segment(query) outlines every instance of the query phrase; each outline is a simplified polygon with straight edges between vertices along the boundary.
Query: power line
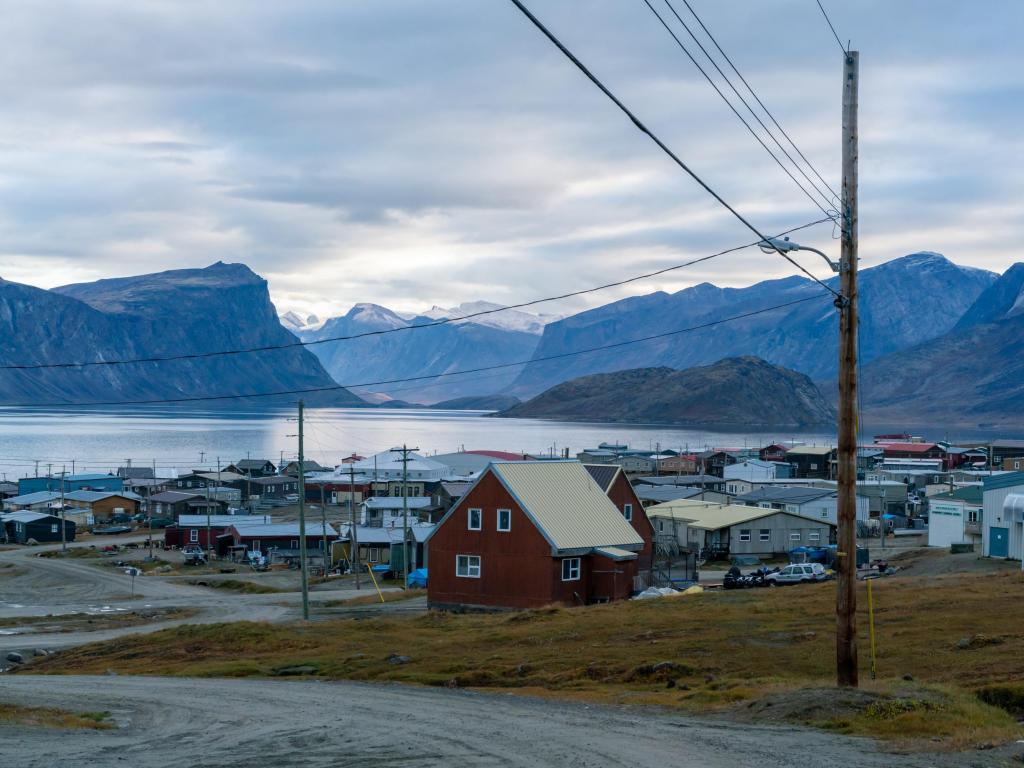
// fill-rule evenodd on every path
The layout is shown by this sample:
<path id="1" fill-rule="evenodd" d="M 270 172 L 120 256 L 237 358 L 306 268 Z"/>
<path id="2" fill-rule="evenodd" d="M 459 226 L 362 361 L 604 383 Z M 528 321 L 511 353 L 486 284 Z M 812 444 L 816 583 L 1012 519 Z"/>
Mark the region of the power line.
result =
<path id="1" fill-rule="evenodd" d="M 715 191 L 687 165 L 602 83 L 541 21 L 519 0 L 510 0 L 514 5 L 610 100 L 626 115 L 640 131 L 646 135 L 671 159 L 721 205 L 725 208 L 739 221 L 759 238 L 759 242 L 768 240 L 763 234 Z M 781 249 L 774 246 L 773 250 L 814 281 L 824 288 L 836 298 L 840 298 L 838 292 L 813 275 Z"/>
<path id="2" fill-rule="evenodd" d="M 641 0 L 647 7 L 724 102 L 762 147 L 809 200 L 825 214 L 829 215 L 828 210 L 804 187 L 741 114 L 731 101 L 723 92 L 649 0 Z M 680 16 L 675 14 L 681 24 L 728 85 L 769 136 L 789 159 L 812 187 L 825 201 L 826 205 L 831 205 L 832 201 L 822 193 L 785 149 L 750 106 Z M 668 6 L 675 13 L 674 7 Z"/>
<path id="3" fill-rule="evenodd" d="M 688 0 L 683 0 L 685 5 L 720 53 L 772 122 L 815 175 L 834 197 L 837 202 L 840 196 L 827 182 L 780 124 L 733 62 L 701 19 Z M 680 18 L 670 0 L 665 0 L 666 4 L 678 18 Z"/>
<path id="4" fill-rule="evenodd" d="M 823 294 L 818 293 L 813 295 L 684 328 L 643 337 L 548 356 L 457 371 L 393 379 L 268 392 L 246 393 L 226 395 L 215 395 L 124 401 L 111 401 L 80 403 L 44 403 L 6 404 L 6 407 L 30 407 L 41 408 L 99 406 L 143 405 L 243 399 L 307 394 L 435 379 L 494 370 L 559 359 L 608 350 L 696 331 L 778 310 L 820 298 Z"/>
<path id="5" fill-rule="evenodd" d="M 650 272 L 576 291 L 541 298 L 497 308 L 478 311 L 453 318 L 442 318 L 426 323 L 304 341 L 300 340 L 286 344 L 268 345 L 236 349 L 155 357 L 41 364 L 16 364 L 0 365 L 0 370 L 35 370 L 59 368 L 77 368 L 163 362 L 245 354 L 306 347 L 328 343 L 352 340 L 444 325 L 510 310 L 519 309 L 597 292 L 662 275 L 758 245 L 761 240 L 733 247 L 705 256 Z M 834 219 L 827 217 L 792 228 L 775 236 L 778 238 Z"/>
<path id="6" fill-rule="evenodd" d="M 820 0 L 816 0 L 818 6 L 828 25 L 841 49 L 844 54 L 848 54 L 848 47 L 843 45 L 829 17 Z"/>

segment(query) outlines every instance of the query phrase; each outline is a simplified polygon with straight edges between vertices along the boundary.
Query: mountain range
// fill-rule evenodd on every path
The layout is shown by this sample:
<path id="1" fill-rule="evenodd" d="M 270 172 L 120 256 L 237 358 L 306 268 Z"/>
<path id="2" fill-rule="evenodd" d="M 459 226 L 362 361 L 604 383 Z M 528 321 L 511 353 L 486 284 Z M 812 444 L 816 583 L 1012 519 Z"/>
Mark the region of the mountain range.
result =
<path id="1" fill-rule="evenodd" d="M 771 428 L 810 428 L 834 424 L 835 411 L 807 375 L 772 365 L 756 357 L 725 358 L 713 364 L 679 371 L 668 368 L 643 368 L 584 376 L 557 385 L 528 401 L 497 414 L 503 417 L 540 418 L 568 421 L 585 421 L 672 424 L 710 428 L 766 429 Z"/>
<path id="2" fill-rule="evenodd" d="M 264 280 L 242 264 L 217 263 L 204 269 L 189 269 L 64 286 L 50 290 L 0 280 L 0 361 L 5 365 L 35 365 L 185 355 L 251 347 L 294 344 L 295 338 L 280 325 Z M 0 370 L 0 404 L 65 404 L 183 398 L 333 387 L 335 383 L 313 355 L 299 346 L 260 353 L 185 359 L 176 361 L 61 368 Z M 363 401 L 343 389 L 308 394 L 310 404 L 355 405 Z M 295 396 L 259 399 L 260 403 L 294 402 Z"/>

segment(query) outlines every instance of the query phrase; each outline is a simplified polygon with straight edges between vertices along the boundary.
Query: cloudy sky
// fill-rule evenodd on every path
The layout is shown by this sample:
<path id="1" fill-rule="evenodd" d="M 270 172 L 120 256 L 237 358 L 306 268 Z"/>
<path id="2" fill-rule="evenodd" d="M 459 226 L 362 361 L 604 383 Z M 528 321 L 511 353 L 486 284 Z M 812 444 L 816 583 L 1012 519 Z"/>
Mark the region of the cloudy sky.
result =
<path id="1" fill-rule="evenodd" d="M 158 0 L 25 3 L 5 1 L 0 37 L 0 277 L 44 287 L 128 274 L 241 260 L 266 277 L 278 308 L 335 315 L 364 300 L 407 311 L 480 299 L 509 303 L 616 279 L 750 241 L 750 235 L 630 125 L 506 0 L 292 0 L 273 2 Z M 1018 40 L 1024 9 L 1021 0 L 827 0 L 835 25 L 861 52 L 861 254 L 867 266 L 917 250 L 937 250 L 960 262 L 1000 271 L 1022 257 L 1024 182 L 1024 89 Z M 529 0 L 530 7 L 687 162 L 756 225 L 772 233 L 822 217 L 708 86 L 641 0 Z M 841 54 L 813 0 L 689 0 L 734 62 L 808 157 L 838 190 Z M 564 312 L 654 289 L 674 290 L 705 280 L 736 286 L 793 271 L 783 260 L 752 249 L 653 281 L 550 308 Z M 799 236 L 820 248 L 837 251 L 831 227 L 823 224 Z"/>

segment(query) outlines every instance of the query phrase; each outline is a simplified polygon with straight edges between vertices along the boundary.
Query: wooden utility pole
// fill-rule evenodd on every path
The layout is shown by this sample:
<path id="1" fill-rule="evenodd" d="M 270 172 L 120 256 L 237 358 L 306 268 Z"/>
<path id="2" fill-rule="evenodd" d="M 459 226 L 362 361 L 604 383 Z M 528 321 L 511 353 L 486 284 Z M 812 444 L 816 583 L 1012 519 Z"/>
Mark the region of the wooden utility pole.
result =
<path id="1" fill-rule="evenodd" d="M 408 586 L 409 566 L 409 548 L 408 541 L 409 531 L 408 508 L 408 456 L 410 452 L 420 450 L 417 448 L 409 448 L 404 443 L 401 449 L 403 466 L 402 477 L 403 515 L 403 588 Z"/>
<path id="2" fill-rule="evenodd" d="M 305 494 L 304 473 L 304 401 L 300 399 L 298 403 L 298 499 L 300 564 L 303 619 L 309 621 L 309 608 L 306 533 L 304 501 Z"/>
<path id="3" fill-rule="evenodd" d="M 354 462 L 349 465 L 350 484 L 349 501 L 351 526 L 350 531 L 350 564 L 355 576 L 355 587 L 358 591 L 361 588 L 357 525 L 354 494 Z"/>
<path id="4" fill-rule="evenodd" d="M 61 534 L 62 554 L 66 554 L 67 547 L 66 534 L 66 521 L 65 498 L 65 490 L 66 466 L 62 466 L 61 475 L 61 484 L 60 488 L 61 494 Z"/>
<path id="5" fill-rule="evenodd" d="M 842 231 L 840 269 L 839 326 L 839 420 L 837 458 L 838 499 L 836 639 L 837 682 L 839 686 L 857 687 L 858 683 L 857 629 L 856 618 L 856 532 L 857 418 L 858 297 L 857 280 L 858 258 L 857 168 L 858 160 L 858 86 L 859 52 L 849 51 L 844 54 L 842 126 Z"/>

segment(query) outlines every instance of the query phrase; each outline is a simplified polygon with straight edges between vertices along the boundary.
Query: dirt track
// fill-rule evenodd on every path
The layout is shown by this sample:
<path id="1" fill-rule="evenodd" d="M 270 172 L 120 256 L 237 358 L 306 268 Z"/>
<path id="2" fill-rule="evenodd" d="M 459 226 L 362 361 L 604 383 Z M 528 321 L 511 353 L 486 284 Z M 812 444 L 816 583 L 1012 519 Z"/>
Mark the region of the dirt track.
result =
<path id="1" fill-rule="evenodd" d="M 80 711 L 108 710 L 121 728 L 103 732 L 63 732 L 58 738 L 44 729 L 0 729 L 0 765 L 39 768 L 57 765 L 163 768 L 169 765 L 308 767 L 382 765 L 437 766 L 594 766 L 721 768 L 806 765 L 869 768 L 944 766 L 993 766 L 1002 764 L 992 755 L 897 756 L 879 753 L 871 742 L 797 728 L 756 727 L 641 711 L 488 694 L 382 685 L 302 681 L 210 680 L 160 678 L 31 676 L 19 675 L 0 679 L 0 699 L 24 704 L 49 705 Z"/>

